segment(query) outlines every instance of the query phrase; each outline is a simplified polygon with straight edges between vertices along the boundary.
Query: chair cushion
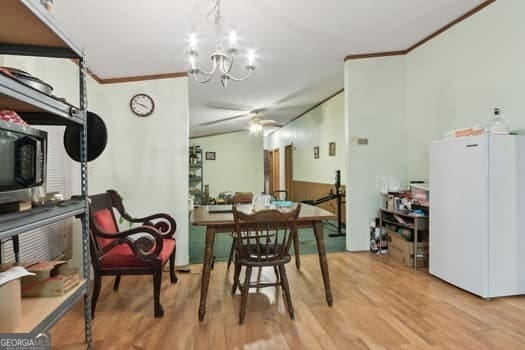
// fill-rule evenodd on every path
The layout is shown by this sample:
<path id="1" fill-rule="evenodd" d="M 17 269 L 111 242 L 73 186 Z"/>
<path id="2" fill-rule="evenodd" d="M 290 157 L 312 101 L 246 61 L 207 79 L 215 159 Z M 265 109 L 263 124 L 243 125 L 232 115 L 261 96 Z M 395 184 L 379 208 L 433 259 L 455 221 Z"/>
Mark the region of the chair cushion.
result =
<path id="1" fill-rule="evenodd" d="M 109 251 L 102 257 L 99 264 L 101 268 L 112 268 L 135 267 L 146 267 L 151 266 L 149 263 L 139 260 L 134 254 L 132 249 L 126 244 L 120 244 Z M 160 253 L 160 257 L 163 265 L 167 261 L 174 250 L 176 246 L 175 240 L 171 239 L 163 239 L 163 248 Z"/>
<path id="2" fill-rule="evenodd" d="M 110 209 L 106 208 L 94 212 L 93 216 L 96 221 L 97 225 L 106 233 L 117 233 L 118 231 L 116 224 L 114 220 L 113 215 Z M 114 240 L 110 238 L 95 237 L 101 249 L 111 243 Z"/>

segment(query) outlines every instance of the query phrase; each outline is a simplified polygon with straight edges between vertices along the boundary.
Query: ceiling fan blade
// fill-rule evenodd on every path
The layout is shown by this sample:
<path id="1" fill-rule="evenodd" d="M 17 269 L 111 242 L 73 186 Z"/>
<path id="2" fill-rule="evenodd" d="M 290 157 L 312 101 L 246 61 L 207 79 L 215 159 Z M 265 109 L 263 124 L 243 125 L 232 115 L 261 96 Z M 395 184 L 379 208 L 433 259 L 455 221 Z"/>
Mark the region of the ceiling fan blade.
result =
<path id="1" fill-rule="evenodd" d="M 269 124 L 275 124 L 278 123 L 274 120 L 268 119 L 260 119 L 259 122 L 264 125 Z"/>
<path id="2" fill-rule="evenodd" d="M 251 115 L 249 114 L 243 113 L 245 114 L 242 114 L 234 116 L 221 119 L 203 123 L 196 125 L 199 126 L 206 126 L 213 125 L 229 121 L 245 117 Z"/>
<path id="3" fill-rule="evenodd" d="M 243 111 L 247 113 L 252 110 L 252 107 L 244 105 L 232 104 L 216 102 L 211 101 L 213 102 L 206 103 L 205 105 L 208 109 L 209 108 L 234 111 L 235 110 L 239 111 Z"/>
<path id="4" fill-rule="evenodd" d="M 265 120 L 261 120 L 259 121 L 261 125 L 266 126 L 282 127 L 283 125 L 279 123 L 274 120 L 267 119 Z"/>

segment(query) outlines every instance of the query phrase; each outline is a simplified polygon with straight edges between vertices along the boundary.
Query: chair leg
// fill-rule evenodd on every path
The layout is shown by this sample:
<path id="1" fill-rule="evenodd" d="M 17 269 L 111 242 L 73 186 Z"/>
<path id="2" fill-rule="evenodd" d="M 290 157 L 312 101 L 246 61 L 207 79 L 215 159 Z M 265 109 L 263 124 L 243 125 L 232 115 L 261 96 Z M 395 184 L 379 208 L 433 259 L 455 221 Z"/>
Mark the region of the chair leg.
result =
<path id="1" fill-rule="evenodd" d="M 284 264 L 280 264 L 279 266 L 279 270 L 281 279 L 281 283 L 286 301 L 288 309 L 289 314 L 291 319 L 294 320 L 294 311 L 291 297 L 289 287 L 289 285 Z"/>
<path id="2" fill-rule="evenodd" d="M 299 238 L 297 230 L 294 233 L 293 239 L 295 258 L 296 268 L 299 269 L 300 269 L 301 264 L 300 259 L 300 245 Z"/>
<path id="3" fill-rule="evenodd" d="M 113 291 L 118 291 L 121 278 L 121 275 L 117 275 L 115 278 L 113 287 Z"/>
<path id="4" fill-rule="evenodd" d="M 247 300 L 248 296 L 250 281 L 252 271 L 252 267 L 247 265 L 246 269 L 246 273 L 244 287 L 243 285 L 241 289 L 242 291 L 242 297 L 240 310 L 239 319 L 239 324 L 241 324 L 242 326 L 245 317 L 246 311 Z"/>
<path id="5" fill-rule="evenodd" d="M 241 265 L 237 262 L 239 261 L 235 261 L 234 264 L 234 274 L 233 279 L 232 294 L 235 294 L 236 291 L 238 286 L 239 286 L 239 278 L 241 270 Z"/>
<path id="6" fill-rule="evenodd" d="M 229 269 L 232 262 L 232 260 L 234 253 L 236 241 L 236 238 L 234 237 L 232 237 L 232 244 L 230 250 L 227 266 L 227 269 Z"/>
<path id="7" fill-rule="evenodd" d="M 95 273 L 94 278 L 94 284 L 91 302 L 91 313 L 92 313 L 91 317 L 94 318 L 96 306 L 100 294 L 101 286 L 101 276 Z"/>
<path id="8" fill-rule="evenodd" d="M 175 273 L 175 261 L 176 249 L 174 249 L 174 250 L 170 256 L 169 261 L 169 265 L 170 281 L 172 284 L 177 283 L 178 279 Z"/>
<path id="9" fill-rule="evenodd" d="M 159 267 L 153 274 L 154 299 L 154 314 L 155 318 L 159 318 L 163 316 L 164 312 L 164 311 L 160 302 L 160 294 L 161 284 L 162 274 L 161 267 Z"/>
<path id="10" fill-rule="evenodd" d="M 275 275 L 276 275 L 276 283 L 280 283 L 280 279 L 279 274 L 278 267 L 274 265 L 273 267 Z"/>

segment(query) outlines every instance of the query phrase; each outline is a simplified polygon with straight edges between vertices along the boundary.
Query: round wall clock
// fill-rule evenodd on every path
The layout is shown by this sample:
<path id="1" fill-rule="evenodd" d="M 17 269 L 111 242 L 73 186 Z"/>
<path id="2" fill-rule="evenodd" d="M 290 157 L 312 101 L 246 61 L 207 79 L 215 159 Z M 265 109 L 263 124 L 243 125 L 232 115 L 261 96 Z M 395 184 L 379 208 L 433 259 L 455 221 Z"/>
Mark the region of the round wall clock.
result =
<path id="1" fill-rule="evenodd" d="M 155 106 L 153 99 L 147 94 L 140 93 L 132 97 L 130 101 L 130 107 L 133 112 L 138 116 L 145 117 L 150 115 L 153 113 Z"/>

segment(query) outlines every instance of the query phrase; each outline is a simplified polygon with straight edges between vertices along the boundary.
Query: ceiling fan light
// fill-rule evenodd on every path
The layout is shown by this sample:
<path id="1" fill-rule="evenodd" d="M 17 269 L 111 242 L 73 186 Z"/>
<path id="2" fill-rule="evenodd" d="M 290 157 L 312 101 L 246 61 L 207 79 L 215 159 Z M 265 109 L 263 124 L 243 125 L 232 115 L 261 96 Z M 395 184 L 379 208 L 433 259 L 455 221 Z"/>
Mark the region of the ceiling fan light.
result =
<path id="1" fill-rule="evenodd" d="M 259 122 L 255 121 L 250 126 L 250 133 L 257 135 L 261 134 L 263 130 L 263 127 Z"/>

